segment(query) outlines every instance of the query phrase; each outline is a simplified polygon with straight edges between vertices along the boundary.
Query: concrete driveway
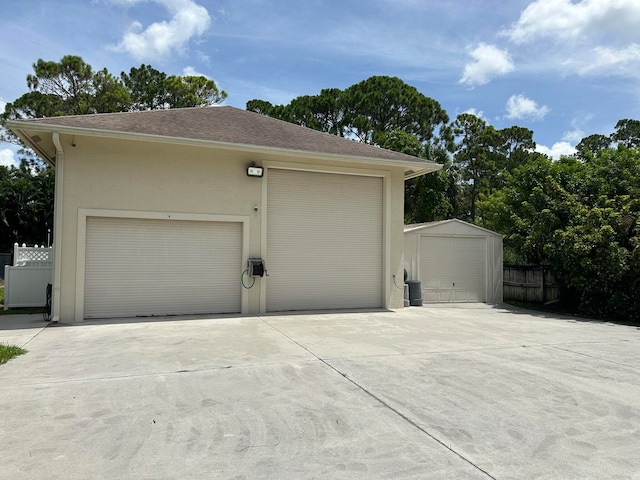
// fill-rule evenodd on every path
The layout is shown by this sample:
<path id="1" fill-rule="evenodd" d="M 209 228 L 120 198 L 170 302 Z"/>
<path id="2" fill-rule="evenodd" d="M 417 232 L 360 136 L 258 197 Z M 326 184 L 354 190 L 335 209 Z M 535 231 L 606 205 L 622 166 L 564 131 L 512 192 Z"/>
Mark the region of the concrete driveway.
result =
<path id="1" fill-rule="evenodd" d="M 30 352 L 0 367 L 0 478 L 63 479 L 427 479 L 640 479 L 640 328 L 589 322 L 483 305 L 447 306 L 439 305 L 393 312 L 305 314 L 107 322 L 45 328 L 38 316 L 0 317 L 0 341 L 25 345 Z"/>

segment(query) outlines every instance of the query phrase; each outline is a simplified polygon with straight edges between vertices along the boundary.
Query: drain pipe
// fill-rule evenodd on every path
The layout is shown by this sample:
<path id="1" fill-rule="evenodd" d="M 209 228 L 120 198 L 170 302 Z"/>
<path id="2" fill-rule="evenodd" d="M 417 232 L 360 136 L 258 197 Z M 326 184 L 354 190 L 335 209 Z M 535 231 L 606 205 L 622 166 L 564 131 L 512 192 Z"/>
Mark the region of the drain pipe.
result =
<path id="1" fill-rule="evenodd" d="M 54 131 L 52 139 L 56 149 L 55 178 L 54 211 L 53 272 L 52 313 L 51 322 L 56 323 L 59 321 L 60 313 L 60 304 L 61 264 L 61 251 L 62 247 L 61 243 L 63 219 L 62 215 L 63 207 L 62 197 L 63 187 L 64 152 L 60 138 L 60 134 Z"/>

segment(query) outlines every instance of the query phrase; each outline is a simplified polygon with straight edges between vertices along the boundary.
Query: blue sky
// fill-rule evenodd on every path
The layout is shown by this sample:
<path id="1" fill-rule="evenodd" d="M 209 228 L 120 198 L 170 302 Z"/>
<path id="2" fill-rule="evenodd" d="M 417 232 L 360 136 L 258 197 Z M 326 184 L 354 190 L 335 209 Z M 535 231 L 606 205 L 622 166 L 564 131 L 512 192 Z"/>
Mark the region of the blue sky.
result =
<path id="1" fill-rule="evenodd" d="M 475 113 L 497 128 L 518 125 L 532 129 L 539 150 L 554 156 L 571 153 L 578 140 L 592 133 L 610 134 L 619 118 L 640 119 L 640 0 L 253 0 L 2 0 L 0 7 L 0 107 L 27 92 L 26 78 L 38 58 L 57 61 L 66 54 L 79 55 L 96 69 L 106 68 L 114 75 L 144 63 L 170 74 L 204 74 L 229 93 L 225 104 L 243 108 L 248 100 L 256 98 L 284 104 L 299 95 L 315 95 L 323 88 L 344 88 L 374 75 L 397 76 L 440 103 L 452 119 L 461 112 Z M 0 143 L 0 164 L 15 162 L 15 147 Z"/>

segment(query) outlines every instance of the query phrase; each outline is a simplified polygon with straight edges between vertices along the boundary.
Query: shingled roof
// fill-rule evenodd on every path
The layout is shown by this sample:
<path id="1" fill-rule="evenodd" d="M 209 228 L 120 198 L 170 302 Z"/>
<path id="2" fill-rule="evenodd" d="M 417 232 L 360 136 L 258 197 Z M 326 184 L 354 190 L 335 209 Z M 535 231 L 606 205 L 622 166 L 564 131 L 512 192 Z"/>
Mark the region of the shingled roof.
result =
<path id="1" fill-rule="evenodd" d="M 439 164 L 401 153 L 376 147 L 268 117 L 260 114 L 228 106 L 158 110 L 56 117 L 8 121 L 7 125 L 28 144 L 34 148 L 46 161 L 55 164 L 55 150 L 50 142 L 42 142 L 42 133 L 61 133 L 96 136 L 131 137 L 141 140 L 156 141 L 161 138 L 165 141 L 172 138 L 177 142 L 182 142 L 224 145 L 240 148 L 301 152 L 340 157 L 346 160 L 358 159 L 405 167 L 405 177 L 409 178 L 439 169 Z"/>

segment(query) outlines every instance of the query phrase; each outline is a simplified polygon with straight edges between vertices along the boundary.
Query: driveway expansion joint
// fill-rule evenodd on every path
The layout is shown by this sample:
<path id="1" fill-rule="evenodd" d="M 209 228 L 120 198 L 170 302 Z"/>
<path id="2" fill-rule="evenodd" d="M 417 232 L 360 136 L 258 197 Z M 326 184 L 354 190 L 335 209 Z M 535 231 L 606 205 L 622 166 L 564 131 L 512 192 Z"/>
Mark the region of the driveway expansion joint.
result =
<path id="1" fill-rule="evenodd" d="M 51 322 L 43 326 L 38 330 L 36 334 L 30 337 L 21 347 L 24 348 L 32 341 L 37 337 L 46 329 L 51 326 Z"/>
<path id="2" fill-rule="evenodd" d="M 263 322 L 313 356 L 332 370 L 344 378 L 360 390 L 408 423 L 444 448 L 492 480 L 498 480 L 498 479 L 466 457 L 448 445 L 400 411 L 357 382 L 346 373 L 341 371 L 336 367 L 327 361 L 317 355 L 308 348 L 297 341 L 273 325 L 261 318 Z"/>
<path id="3" fill-rule="evenodd" d="M 545 346 L 569 353 L 577 355 L 583 356 L 597 360 L 610 363 L 621 366 L 633 369 L 633 370 L 637 370 L 637 368 L 631 365 L 595 356 L 579 352 L 574 351 L 566 348 L 561 348 L 555 345 L 545 345 Z"/>

